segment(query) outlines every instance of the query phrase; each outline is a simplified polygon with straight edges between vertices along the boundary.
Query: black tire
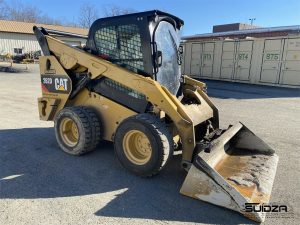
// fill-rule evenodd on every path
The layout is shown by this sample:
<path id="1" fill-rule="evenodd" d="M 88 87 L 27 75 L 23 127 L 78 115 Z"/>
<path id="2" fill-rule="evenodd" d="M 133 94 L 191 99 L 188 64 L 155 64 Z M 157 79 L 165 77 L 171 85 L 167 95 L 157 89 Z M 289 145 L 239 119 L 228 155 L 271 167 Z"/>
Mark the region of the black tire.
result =
<path id="1" fill-rule="evenodd" d="M 148 114 L 140 114 L 133 116 L 126 119 L 120 124 L 116 132 L 114 140 L 114 146 L 116 155 L 121 165 L 131 172 L 139 176 L 146 177 L 150 177 L 157 174 L 166 164 L 170 158 L 173 154 L 173 139 L 165 123 L 155 116 Z M 148 139 L 151 146 L 151 154 L 150 158 L 146 163 L 142 165 L 138 165 L 132 162 L 126 155 L 124 148 L 123 141 L 126 134 L 133 130 L 137 130 L 142 132 Z"/>
<path id="2" fill-rule="evenodd" d="M 57 141 L 61 149 L 65 152 L 72 155 L 81 155 L 94 150 L 99 143 L 101 139 L 100 119 L 94 111 L 93 109 L 87 107 L 81 106 L 77 106 L 75 107 L 68 107 L 61 110 L 56 117 L 54 123 L 55 133 Z M 65 120 L 70 120 L 76 124 L 78 133 L 78 137 L 75 145 L 71 146 L 66 143 L 65 139 L 60 131 L 62 125 L 62 121 L 67 121 Z"/>

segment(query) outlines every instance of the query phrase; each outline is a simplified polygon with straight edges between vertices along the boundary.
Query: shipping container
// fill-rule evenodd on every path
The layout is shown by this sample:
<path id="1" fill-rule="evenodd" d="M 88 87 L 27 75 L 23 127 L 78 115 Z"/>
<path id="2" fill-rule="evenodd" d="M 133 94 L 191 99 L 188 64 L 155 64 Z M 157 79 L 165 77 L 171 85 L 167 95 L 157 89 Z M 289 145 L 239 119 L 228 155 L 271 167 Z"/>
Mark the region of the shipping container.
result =
<path id="1" fill-rule="evenodd" d="M 278 86 L 291 87 L 300 87 L 300 36 L 295 35 L 286 37 L 261 38 L 226 40 L 212 40 L 204 41 L 190 40 L 182 42 L 184 52 L 182 69 L 184 74 L 199 79 L 212 79 L 228 81 Z"/>

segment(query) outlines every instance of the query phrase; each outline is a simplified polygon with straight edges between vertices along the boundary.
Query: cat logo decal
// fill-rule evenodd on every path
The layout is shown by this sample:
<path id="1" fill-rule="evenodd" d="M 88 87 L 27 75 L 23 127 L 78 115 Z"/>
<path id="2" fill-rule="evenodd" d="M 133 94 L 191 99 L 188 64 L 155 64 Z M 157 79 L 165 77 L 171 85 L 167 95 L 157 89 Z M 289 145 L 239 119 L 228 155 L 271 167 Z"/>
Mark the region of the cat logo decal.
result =
<path id="1" fill-rule="evenodd" d="M 61 91 L 67 91 L 68 89 L 68 84 L 67 86 L 68 79 L 64 78 L 55 78 L 54 80 L 55 88 L 56 90 Z"/>
<path id="2" fill-rule="evenodd" d="M 71 81 L 69 77 L 61 75 L 51 76 L 53 75 L 42 75 L 41 78 L 42 90 L 44 94 L 47 93 L 51 94 L 52 93 L 57 93 L 68 94 L 70 93 L 72 88 L 71 85 Z"/>

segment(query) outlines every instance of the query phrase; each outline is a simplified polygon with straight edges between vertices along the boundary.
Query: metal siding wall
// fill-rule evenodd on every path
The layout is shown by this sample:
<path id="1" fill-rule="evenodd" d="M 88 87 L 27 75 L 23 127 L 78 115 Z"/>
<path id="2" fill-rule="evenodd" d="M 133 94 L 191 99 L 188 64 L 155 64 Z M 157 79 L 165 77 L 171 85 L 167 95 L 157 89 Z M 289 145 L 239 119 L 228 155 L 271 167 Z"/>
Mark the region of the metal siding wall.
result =
<path id="1" fill-rule="evenodd" d="M 0 32 L 0 55 L 4 55 L 8 53 L 14 55 L 14 48 L 22 48 L 24 53 L 33 51 L 37 51 L 41 50 L 36 38 L 33 34 L 29 34 L 11 33 Z M 67 42 L 68 43 L 77 43 L 86 44 L 86 39 L 68 37 L 57 37 L 57 38 Z"/>
<path id="2" fill-rule="evenodd" d="M 223 80 L 235 82 L 270 85 L 274 86 L 295 87 L 300 87 L 300 36 L 295 36 L 291 37 L 262 38 L 241 40 L 207 41 L 196 40 L 183 42 L 185 46 L 184 53 L 184 73 L 198 79 L 201 77 L 201 69 L 198 74 L 191 73 L 191 65 L 195 64 L 191 59 L 198 57 L 192 54 L 192 45 L 199 44 L 205 45 L 205 43 L 214 43 L 213 62 L 213 72 L 212 76 L 204 77 L 202 78 L 209 79 Z M 273 60 L 267 60 L 267 54 L 272 54 L 278 53 L 281 57 L 277 60 L 280 65 L 278 65 L 278 74 L 273 74 L 272 70 L 276 62 Z M 272 47 L 275 40 L 279 40 L 282 44 L 279 50 L 268 49 L 268 44 L 271 43 L 270 49 Z M 239 53 L 248 54 L 247 62 L 239 62 L 236 57 L 239 57 Z M 275 80 L 269 81 L 270 78 L 263 76 L 270 76 L 276 76 Z M 238 73 L 239 69 L 244 69 L 243 73 Z M 242 49 L 238 50 L 242 44 L 243 45 Z M 250 47 L 252 41 L 252 51 Z M 247 76 L 249 70 L 249 79 Z M 229 70 L 232 66 L 232 71 Z M 269 75 L 269 70 L 271 71 Z"/>
<path id="3" fill-rule="evenodd" d="M 22 48 L 24 53 L 27 52 L 40 50 L 39 44 L 38 43 L 34 35 L 27 34 L 11 33 L 6 33 L 0 32 L 0 53 L 1 55 L 9 53 L 14 55 L 14 48 Z"/>

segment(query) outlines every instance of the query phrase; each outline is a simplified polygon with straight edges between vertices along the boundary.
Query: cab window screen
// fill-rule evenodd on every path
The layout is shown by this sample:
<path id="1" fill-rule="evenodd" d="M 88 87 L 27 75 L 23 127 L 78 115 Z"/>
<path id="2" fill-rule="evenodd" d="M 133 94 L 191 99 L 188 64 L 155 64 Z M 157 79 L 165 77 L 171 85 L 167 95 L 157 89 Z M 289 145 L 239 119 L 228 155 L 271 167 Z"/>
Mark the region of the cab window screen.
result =
<path id="1" fill-rule="evenodd" d="M 114 63 L 133 71 L 137 73 L 144 70 L 143 62 L 143 58 L 140 33 L 137 25 L 133 24 L 125 25 L 104 27 L 96 31 L 94 39 L 95 41 L 96 47 L 100 56 Z"/>

